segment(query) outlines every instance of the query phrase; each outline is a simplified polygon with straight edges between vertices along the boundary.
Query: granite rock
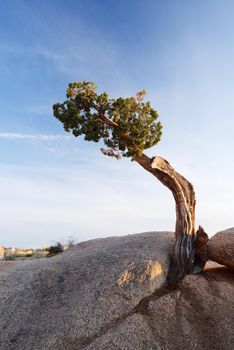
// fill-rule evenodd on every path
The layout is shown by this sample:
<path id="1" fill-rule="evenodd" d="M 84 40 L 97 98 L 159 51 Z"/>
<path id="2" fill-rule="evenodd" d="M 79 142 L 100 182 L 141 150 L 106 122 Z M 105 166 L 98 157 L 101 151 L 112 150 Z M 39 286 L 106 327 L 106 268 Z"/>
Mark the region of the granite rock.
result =
<path id="1" fill-rule="evenodd" d="M 173 251 L 174 239 L 174 234 L 169 232 L 152 232 L 148 233 L 99 239 L 81 243 L 69 250 L 53 258 L 43 258 L 38 260 L 24 261 L 8 269 L 3 270 L 0 275 L 0 348 L 7 349 L 52 349 L 82 349 L 102 334 L 107 329 L 129 315 L 140 300 L 152 294 L 155 290 L 160 289 L 165 282 L 169 267 L 169 253 Z"/>
<path id="2" fill-rule="evenodd" d="M 209 259 L 217 262 L 220 264 L 225 265 L 230 268 L 234 270 L 234 227 L 217 233 L 214 236 L 213 235 L 209 241 L 208 246 L 208 257 Z"/>
<path id="3" fill-rule="evenodd" d="M 4 260 L 5 249 L 4 248 L 1 244 L 0 246 L 0 260 Z"/>

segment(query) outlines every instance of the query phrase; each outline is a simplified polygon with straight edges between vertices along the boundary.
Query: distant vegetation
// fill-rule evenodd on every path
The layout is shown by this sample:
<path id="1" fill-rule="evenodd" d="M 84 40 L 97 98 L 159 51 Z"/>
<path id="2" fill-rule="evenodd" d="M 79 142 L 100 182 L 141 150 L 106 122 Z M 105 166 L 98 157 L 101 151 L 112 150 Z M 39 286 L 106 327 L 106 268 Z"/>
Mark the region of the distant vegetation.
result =
<path id="1" fill-rule="evenodd" d="M 5 256 L 4 260 L 7 261 L 11 261 L 15 260 L 15 256 L 14 256 L 8 255 L 10 256 Z"/>
<path id="2" fill-rule="evenodd" d="M 47 257 L 52 257 L 58 254 L 63 252 L 64 250 L 64 246 L 60 243 L 62 242 L 57 242 L 56 245 L 52 246 L 51 246 L 47 249 L 48 251 Z"/>
<path id="3" fill-rule="evenodd" d="M 76 244 L 79 242 L 73 237 L 71 235 L 67 241 L 67 243 L 63 244 L 61 242 L 57 242 L 53 245 L 47 248 L 32 249 L 12 248 L 3 248 L 4 250 L 4 260 L 7 261 L 21 260 L 30 259 L 37 259 L 45 257 L 52 257 L 65 251 L 71 248 Z"/>

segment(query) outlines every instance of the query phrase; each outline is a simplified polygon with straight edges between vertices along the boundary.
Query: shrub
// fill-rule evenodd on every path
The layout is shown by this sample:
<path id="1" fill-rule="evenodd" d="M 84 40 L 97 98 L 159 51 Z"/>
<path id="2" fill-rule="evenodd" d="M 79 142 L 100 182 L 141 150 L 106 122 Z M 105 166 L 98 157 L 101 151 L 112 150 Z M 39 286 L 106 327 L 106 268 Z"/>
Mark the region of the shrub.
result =
<path id="1" fill-rule="evenodd" d="M 6 261 L 11 261 L 15 260 L 15 256 L 9 255 L 10 256 L 5 256 L 4 259 Z"/>
<path id="2" fill-rule="evenodd" d="M 61 243 L 59 242 L 57 242 L 56 245 L 52 246 L 51 245 L 48 249 L 48 252 L 47 257 L 51 257 L 63 252 L 64 250 L 64 249 Z"/>

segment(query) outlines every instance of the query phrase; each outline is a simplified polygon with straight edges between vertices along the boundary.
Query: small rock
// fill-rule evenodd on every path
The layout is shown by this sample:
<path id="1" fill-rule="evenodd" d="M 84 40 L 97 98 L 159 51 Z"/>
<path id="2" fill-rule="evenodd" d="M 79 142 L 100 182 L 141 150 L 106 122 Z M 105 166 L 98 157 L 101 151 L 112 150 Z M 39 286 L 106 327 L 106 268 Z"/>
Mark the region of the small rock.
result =
<path id="1" fill-rule="evenodd" d="M 5 250 L 3 246 L 1 244 L 0 247 L 0 260 L 4 260 L 4 256 Z"/>

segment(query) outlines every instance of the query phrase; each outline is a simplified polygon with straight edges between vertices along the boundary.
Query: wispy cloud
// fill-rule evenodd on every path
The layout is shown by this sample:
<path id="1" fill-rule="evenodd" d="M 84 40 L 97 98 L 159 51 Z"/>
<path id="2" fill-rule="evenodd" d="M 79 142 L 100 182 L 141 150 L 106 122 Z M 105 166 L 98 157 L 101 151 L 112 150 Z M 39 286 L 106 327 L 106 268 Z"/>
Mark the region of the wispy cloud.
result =
<path id="1" fill-rule="evenodd" d="M 39 104 L 32 106 L 34 105 L 25 108 L 25 111 L 28 113 L 35 115 L 43 116 L 48 116 L 49 113 L 49 116 L 52 112 L 52 106 L 53 102 L 51 101 L 52 102 Z"/>
<path id="2" fill-rule="evenodd" d="M 21 139 L 23 140 L 27 139 L 32 140 L 39 140 L 50 141 L 62 139 L 67 139 L 70 137 L 68 136 L 57 134 L 30 134 L 12 133 L 0 133 L 0 139 Z"/>

